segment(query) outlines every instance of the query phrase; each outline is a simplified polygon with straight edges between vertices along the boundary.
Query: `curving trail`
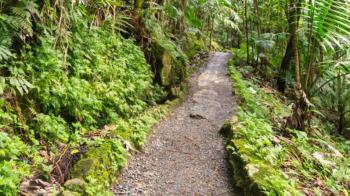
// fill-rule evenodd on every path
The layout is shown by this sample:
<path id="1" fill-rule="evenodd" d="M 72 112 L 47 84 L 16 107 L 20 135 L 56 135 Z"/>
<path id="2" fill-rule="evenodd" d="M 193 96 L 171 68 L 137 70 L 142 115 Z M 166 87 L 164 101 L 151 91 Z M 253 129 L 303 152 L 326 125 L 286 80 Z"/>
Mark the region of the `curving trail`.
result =
<path id="1" fill-rule="evenodd" d="M 119 182 L 113 189 L 114 195 L 235 195 L 235 191 L 230 176 L 232 175 L 230 169 L 225 148 L 225 140 L 219 131 L 225 120 L 233 116 L 234 100 L 232 93 L 231 84 L 226 70 L 227 62 L 230 56 L 230 53 L 212 53 L 206 66 L 189 79 L 190 85 L 190 92 L 183 104 L 173 111 L 172 115 L 157 126 L 155 132 L 149 139 L 143 151 L 135 155 L 131 158 L 128 166 L 121 175 Z"/>

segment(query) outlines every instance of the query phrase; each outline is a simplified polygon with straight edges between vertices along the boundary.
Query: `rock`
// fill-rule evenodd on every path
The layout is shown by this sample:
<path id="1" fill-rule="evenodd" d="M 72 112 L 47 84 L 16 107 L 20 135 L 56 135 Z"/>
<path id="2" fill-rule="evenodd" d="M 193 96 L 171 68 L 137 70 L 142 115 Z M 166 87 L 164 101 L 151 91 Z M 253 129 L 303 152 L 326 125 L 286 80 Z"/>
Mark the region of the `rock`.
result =
<path id="1" fill-rule="evenodd" d="M 87 175 L 90 171 L 90 170 L 95 163 L 94 159 L 90 158 L 86 158 L 79 161 L 74 167 L 72 172 L 71 173 L 72 176 L 78 177 L 83 176 L 87 176 Z"/>
<path id="2" fill-rule="evenodd" d="M 64 184 L 64 187 L 72 191 L 81 192 L 83 192 L 85 188 L 85 183 L 86 185 L 85 181 L 82 180 L 78 178 L 74 178 L 74 179 L 67 180 Z"/>
<path id="3" fill-rule="evenodd" d="M 165 51 L 162 57 L 162 64 L 163 66 L 161 70 L 161 75 L 162 85 L 166 86 L 170 85 L 171 81 L 171 76 L 172 65 L 171 56 L 166 52 Z"/>
<path id="4" fill-rule="evenodd" d="M 238 118 L 235 114 L 231 119 L 232 124 L 234 124 L 238 123 Z"/>
<path id="5" fill-rule="evenodd" d="M 102 144 L 91 146 L 81 159 L 70 169 L 70 177 L 80 179 L 87 180 L 88 177 L 89 182 L 94 181 L 94 185 L 98 186 L 102 190 L 108 190 L 108 184 L 112 183 L 115 178 L 115 173 L 125 164 L 125 160 L 128 155 L 128 151 L 124 147 L 123 143 L 121 141 L 114 139 L 109 140 L 105 140 Z M 116 153 L 119 156 L 115 156 Z"/>
<path id="6" fill-rule="evenodd" d="M 250 177 L 251 177 L 259 171 L 258 167 L 252 164 L 247 164 L 246 167 L 247 172 Z"/>
<path id="7" fill-rule="evenodd" d="M 29 179 L 22 182 L 20 185 L 19 189 L 22 195 L 44 195 L 42 196 L 50 195 L 54 195 L 55 192 L 60 191 L 60 187 L 58 184 L 50 183 L 44 181 L 40 179 L 33 177 Z"/>
<path id="8" fill-rule="evenodd" d="M 232 136 L 232 125 L 231 121 L 227 120 L 225 122 L 220 129 L 220 133 L 228 139 L 230 139 Z M 229 142 L 228 140 L 227 142 Z"/>
<path id="9" fill-rule="evenodd" d="M 325 159 L 325 157 L 323 153 L 319 152 L 314 152 L 312 155 L 315 159 L 319 161 L 319 164 L 320 162 L 323 166 L 327 166 L 332 168 L 336 168 L 336 164 L 331 161 Z"/>
<path id="10" fill-rule="evenodd" d="M 254 95 L 258 94 L 257 93 L 255 89 L 251 87 L 249 87 L 248 90 Z"/>
<path id="11" fill-rule="evenodd" d="M 198 114 L 190 114 L 190 116 L 189 114 L 190 118 L 199 120 L 200 119 L 206 119 L 206 118 Z"/>

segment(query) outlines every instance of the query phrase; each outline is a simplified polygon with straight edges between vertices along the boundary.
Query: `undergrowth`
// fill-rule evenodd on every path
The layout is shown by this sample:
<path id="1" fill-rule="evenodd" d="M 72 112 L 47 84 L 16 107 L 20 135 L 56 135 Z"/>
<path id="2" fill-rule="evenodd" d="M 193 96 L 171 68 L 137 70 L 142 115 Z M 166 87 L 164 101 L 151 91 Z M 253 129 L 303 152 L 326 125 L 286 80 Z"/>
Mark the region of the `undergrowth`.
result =
<path id="1" fill-rule="evenodd" d="M 26 177 L 34 173 L 48 179 L 52 168 L 52 159 L 60 153 L 58 145 L 77 146 L 86 145 L 90 147 L 98 146 L 99 143 L 104 143 L 105 139 L 93 139 L 89 136 L 106 125 L 117 125 L 113 132 L 112 146 L 122 152 L 126 151 L 125 146 L 122 141 L 128 141 L 137 147 L 142 146 L 147 131 L 157 118 L 147 115 L 142 118 L 137 118 L 150 107 L 166 97 L 166 92 L 160 87 L 154 84 L 151 66 L 146 62 L 143 52 L 135 44 L 133 40 L 126 39 L 111 30 L 109 26 L 90 27 L 84 9 L 74 10 L 79 13 L 70 15 L 72 33 L 67 38 L 68 48 L 63 44 L 58 46 L 57 40 L 54 36 L 55 31 L 44 27 L 34 43 L 27 43 L 19 54 L 14 54 L 8 59 L 1 61 L 0 90 L 1 95 L 0 100 L 0 194 L 11 195 L 18 194 L 19 183 Z M 113 160 L 113 168 L 118 168 L 125 163 L 125 153 L 110 155 L 117 156 Z M 39 151 L 45 151 L 48 156 L 45 158 L 39 155 Z"/>
<path id="2" fill-rule="evenodd" d="M 168 112 L 173 102 L 162 104 L 169 98 L 180 98 L 183 89 L 182 82 L 186 78 L 188 58 L 205 49 L 205 45 L 202 36 L 186 35 L 186 40 L 177 39 L 165 23 L 159 22 L 159 8 L 152 6 L 141 11 L 142 25 L 132 27 L 132 2 L 115 0 L 109 1 L 0 1 L 0 168 L 0 195 L 13 195 L 24 194 L 33 187 L 19 187 L 29 181 L 38 179 L 54 184 L 59 183 L 63 185 L 66 180 L 77 178 L 84 181 L 85 189 L 78 192 L 89 195 L 106 195 L 111 193 L 107 187 L 113 181 L 114 173 L 124 166 L 129 154 L 143 146 L 147 133 L 158 120 Z M 145 46 L 134 33 L 138 32 L 138 28 L 147 31 L 145 35 L 149 45 Z M 79 166 L 87 167 L 85 174 L 76 176 Z M 142 48 L 138 47 L 133 35 L 139 41 Z M 189 43 L 185 48 L 185 41 Z M 157 77 L 161 74 L 161 81 Z"/>
<path id="3" fill-rule="evenodd" d="M 333 127 L 317 118 L 313 119 L 313 130 L 312 134 L 308 135 L 304 132 L 296 130 L 286 129 L 284 132 L 282 126 L 284 120 L 291 114 L 291 110 L 286 102 L 284 102 L 275 90 L 267 86 L 261 86 L 256 78 L 248 81 L 243 78 L 241 72 L 248 72 L 242 68 L 239 71 L 231 59 L 229 64 L 229 68 L 234 90 L 238 98 L 238 102 L 239 106 L 237 114 L 238 118 L 232 125 L 232 139 L 228 147 L 231 153 L 232 162 L 234 169 L 234 176 L 238 186 L 243 187 L 247 195 L 299 195 L 303 194 L 322 195 L 347 195 L 350 184 L 350 171 L 349 144 L 344 139 L 329 135 L 326 130 Z"/>

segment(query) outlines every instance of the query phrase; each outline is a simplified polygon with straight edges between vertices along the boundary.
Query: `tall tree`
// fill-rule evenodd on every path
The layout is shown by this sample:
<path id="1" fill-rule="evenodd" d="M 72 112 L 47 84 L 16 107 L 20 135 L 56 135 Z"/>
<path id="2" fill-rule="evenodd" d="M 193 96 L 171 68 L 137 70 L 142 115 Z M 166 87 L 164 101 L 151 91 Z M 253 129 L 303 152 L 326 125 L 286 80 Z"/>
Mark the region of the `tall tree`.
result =
<path id="1" fill-rule="evenodd" d="M 293 40 L 298 40 L 293 36 L 297 36 L 297 32 L 293 32 L 294 28 L 298 28 L 294 23 L 300 19 L 301 8 L 301 4 L 300 2 L 298 7 L 293 8 L 295 4 L 296 3 L 292 0 L 287 8 L 289 10 L 288 15 L 288 20 L 290 37 L 287 45 L 283 59 L 280 66 L 277 82 L 278 89 L 280 92 L 284 92 L 286 87 L 286 77 L 287 71 L 289 67 L 290 61 L 292 60 L 293 54 Z"/>

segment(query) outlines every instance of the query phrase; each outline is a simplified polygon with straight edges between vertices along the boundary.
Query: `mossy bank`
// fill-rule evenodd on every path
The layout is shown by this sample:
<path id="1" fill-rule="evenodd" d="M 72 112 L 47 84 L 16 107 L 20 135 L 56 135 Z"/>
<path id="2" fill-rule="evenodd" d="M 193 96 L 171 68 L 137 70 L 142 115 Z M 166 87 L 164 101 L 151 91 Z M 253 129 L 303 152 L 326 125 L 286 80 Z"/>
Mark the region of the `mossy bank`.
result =
<path id="1" fill-rule="evenodd" d="M 129 18 L 113 19 L 108 16 L 110 9 L 105 9 L 106 18 L 96 14 L 105 4 L 95 4 L 92 0 L 89 5 L 83 3 L 64 1 L 59 6 L 50 2 L 23 1 L 16 3 L 2 2 L 1 14 L 5 13 L 13 19 L 25 22 L 27 26 L 20 29 L 24 32 L 12 28 L 10 21 L 6 21 L 6 50 L 0 45 L 0 174 L 0 195 L 32 194 L 32 181 L 41 180 L 39 191 L 60 192 L 59 184 L 63 185 L 67 179 L 80 179 L 78 185 L 84 187 L 82 193 L 91 195 L 108 190 L 107 185 L 114 181 L 112 176 L 124 166 L 131 151 L 141 148 L 151 127 L 167 113 L 176 101 L 166 101 L 178 97 L 183 89 L 181 85 L 186 75 L 185 66 L 188 58 L 177 44 L 163 31 L 158 32 L 150 37 L 161 50 L 160 66 L 163 78 L 161 82 L 156 80 L 157 72 L 152 68 L 157 65 L 151 63 L 132 35 L 127 35 L 119 28 L 121 24 L 127 25 Z M 145 51 L 151 54 L 158 54 L 155 48 L 149 48 Z M 123 4 L 118 10 L 126 9 Z M 66 187 L 72 187 L 72 182 Z M 6 51 L 6 57 L 2 52 Z"/>
<path id="2" fill-rule="evenodd" d="M 348 195 L 348 187 L 350 180 L 349 171 L 349 146 L 347 142 L 340 137 L 330 136 L 329 131 L 332 127 L 326 123 L 320 123 L 320 119 L 314 118 L 312 121 L 313 130 L 311 134 L 304 132 L 283 127 L 283 125 L 291 114 L 291 110 L 288 106 L 288 100 L 282 97 L 279 93 L 257 78 L 253 78 L 249 81 L 244 79 L 242 75 L 252 76 L 248 74 L 251 67 L 236 67 L 233 60 L 230 61 L 229 70 L 233 86 L 239 105 L 237 112 L 237 117 L 233 118 L 229 134 L 231 137 L 228 147 L 231 157 L 231 161 L 233 168 L 233 175 L 237 186 L 242 187 L 246 195 L 300 195 L 310 193 L 318 195 Z"/>

